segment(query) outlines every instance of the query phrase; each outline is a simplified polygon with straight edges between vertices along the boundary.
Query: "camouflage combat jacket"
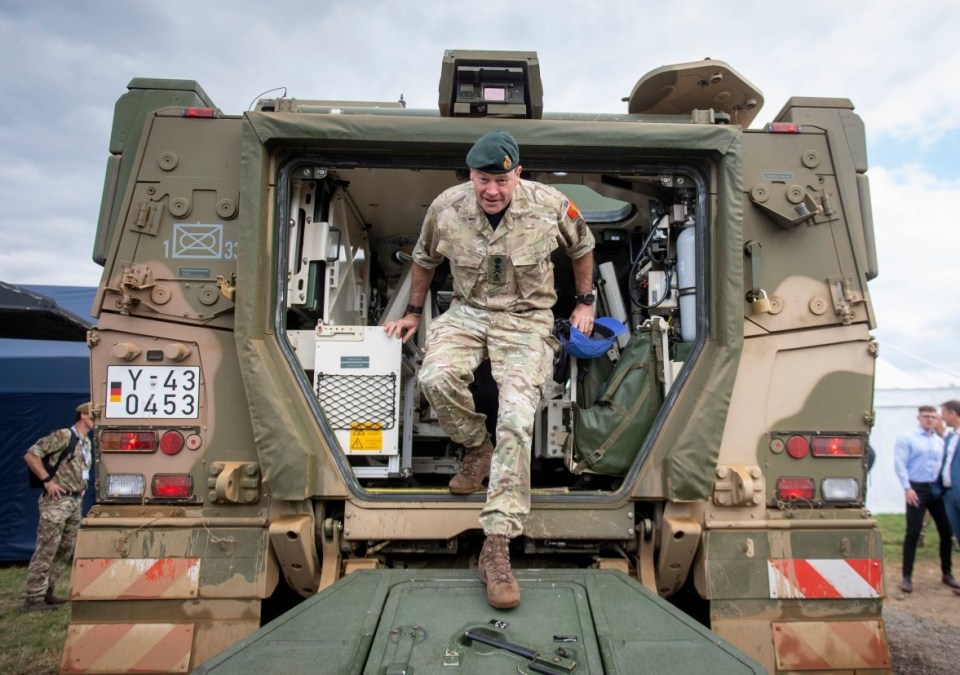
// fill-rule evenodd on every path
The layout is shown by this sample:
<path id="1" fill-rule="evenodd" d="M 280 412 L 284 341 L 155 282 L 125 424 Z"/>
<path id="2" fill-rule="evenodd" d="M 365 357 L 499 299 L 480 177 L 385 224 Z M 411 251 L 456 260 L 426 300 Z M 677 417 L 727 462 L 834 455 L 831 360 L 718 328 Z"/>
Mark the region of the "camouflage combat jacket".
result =
<path id="1" fill-rule="evenodd" d="M 494 230 L 478 203 L 472 183 L 460 184 L 441 193 L 428 208 L 418 242 L 413 253 L 414 262 L 428 269 L 436 268 L 445 257 L 450 261 L 455 298 L 481 309 L 516 312 L 552 308 L 556 301 L 551 253 L 561 245 L 572 259 L 580 258 L 594 248 L 594 237 L 574 204 L 555 188 L 522 179 L 515 188 L 511 201 L 498 227 Z"/>
<path id="2" fill-rule="evenodd" d="M 85 488 L 90 468 L 92 463 L 91 444 L 88 438 L 80 436 L 72 458 L 61 463 L 55 477 L 55 482 L 68 492 L 82 492 Z M 55 463 L 60 452 L 66 449 L 70 441 L 71 429 L 66 428 L 55 431 L 39 440 L 28 449 L 29 453 L 41 458 L 51 455 L 50 460 L 51 464 Z"/>

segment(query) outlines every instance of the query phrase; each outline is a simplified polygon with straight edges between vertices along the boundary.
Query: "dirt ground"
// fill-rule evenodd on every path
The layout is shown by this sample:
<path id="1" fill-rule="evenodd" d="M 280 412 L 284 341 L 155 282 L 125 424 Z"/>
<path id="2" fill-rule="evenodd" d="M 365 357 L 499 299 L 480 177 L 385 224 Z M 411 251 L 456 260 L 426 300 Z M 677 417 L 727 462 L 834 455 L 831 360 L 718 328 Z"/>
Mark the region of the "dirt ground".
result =
<path id="1" fill-rule="evenodd" d="M 907 675 L 955 675 L 960 669 L 960 596 L 954 595 L 949 587 L 942 584 L 939 563 L 916 563 L 913 575 L 913 593 L 905 594 L 900 591 L 901 569 L 899 564 L 885 566 L 886 598 L 884 604 L 884 618 L 895 673 Z M 960 555 L 954 553 L 955 564 L 960 562 Z M 960 564 L 955 574 L 960 578 Z"/>

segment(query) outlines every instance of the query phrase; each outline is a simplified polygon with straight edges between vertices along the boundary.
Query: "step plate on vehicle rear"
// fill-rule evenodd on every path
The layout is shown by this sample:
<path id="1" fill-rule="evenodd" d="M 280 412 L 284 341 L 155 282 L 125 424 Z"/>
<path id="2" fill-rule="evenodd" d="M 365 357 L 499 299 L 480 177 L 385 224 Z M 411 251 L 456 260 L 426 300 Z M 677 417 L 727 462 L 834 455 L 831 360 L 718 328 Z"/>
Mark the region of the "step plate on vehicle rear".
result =
<path id="1" fill-rule="evenodd" d="M 388 672 L 515 673 L 519 672 L 594 673 L 764 673 L 763 667 L 623 573 L 603 570 L 514 570 L 522 588 L 522 604 L 514 610 L 497 611 L 486 603 L 486 593 L 474 570 L 378 570 L 353 573 L 200 667 L 196 673 L 261 674 L 265 672 L 311 672 L 321 663 L 325 672 Z M 502 644 L 496 647 L 464 636 L 472 628 Z M 530 670 L 533 663 L 548 670 Z"/>

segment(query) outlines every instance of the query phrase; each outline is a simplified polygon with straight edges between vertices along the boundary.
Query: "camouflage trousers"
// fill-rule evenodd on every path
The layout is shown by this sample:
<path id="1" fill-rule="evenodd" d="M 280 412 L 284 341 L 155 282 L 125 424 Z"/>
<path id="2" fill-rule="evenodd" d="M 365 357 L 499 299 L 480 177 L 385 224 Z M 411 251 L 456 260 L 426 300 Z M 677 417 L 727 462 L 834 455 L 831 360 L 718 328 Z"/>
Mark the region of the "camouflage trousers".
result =
<path id="1" fill-rule="evenodd" d="M 515 537 L 522 533 L 522 519 L 530 510 L 530 461 L 534 420 L 545 382 L 552 372 L 553 356 L 559 344 L 552 335 L 553 317 L 549 310 L 514 313 L 484 310 L 456 302 L 451 308 L 432 323 L 428 337 L 426 355 L 418 377 L 421 390 L 435 411 L 440 425 L 453 441 L 468 447 L 480 446 L 486 435 L 485 416 L 476 411 L 469 385 L 473 382 L 474 372 L 484 358 L 490 358 L 492 374 L 499 390 L 499 413 L 496 426 L 495 450 L 492 463 L 486 502 L 479 518 L 485 533 Z"/>
<path id="2" fill-rule="evenodd" d="M 55 501 L 45 494 L 39 500 L 40 516 L 35 551 L 30 562 L 26 579 L 24 597 L 27 602 L 37 602 L 43 600 L 48 590 L 54 588 L 66 564 L 70 561 L 75 546 L 82 508 L 82 498 L 65 496 Z"/>

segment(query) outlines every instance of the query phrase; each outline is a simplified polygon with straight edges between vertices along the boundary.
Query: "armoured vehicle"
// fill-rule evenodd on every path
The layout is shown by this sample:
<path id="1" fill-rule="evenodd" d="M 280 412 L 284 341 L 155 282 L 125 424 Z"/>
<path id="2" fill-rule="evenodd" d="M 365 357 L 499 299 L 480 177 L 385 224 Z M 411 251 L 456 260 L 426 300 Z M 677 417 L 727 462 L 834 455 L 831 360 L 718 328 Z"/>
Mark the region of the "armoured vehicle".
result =
<path id="1" fill-rule="evenodd" d="M 193 81 L 134 79 L 117 102 L 94 259 L 105 267 L 94 307 L 99 326 L 89 333 L 96 432 L 96 505 L 81 526 L 72 575 L 72 615 L 62 661 L 63 672 L 238 672 L 305 667 L 324 672 L 563 672 L 884 671 L 891 668 L 883 621 L 881 540 L 864 502 L 865 446 L 873 417 L 874 319 L 866 283 L 877 274 L 863 125 L 848 99 L 792 97 L 771 122 L 750 128 L 764 101 L 758 90 L 724 62 L 708 60 L 658 68 L 637 81 L 621 114 L 546 112 L 536 53 L 451 51 L 442 57 L 438 110 L 411 110 L 402 103 L 264 98 L 242 115 L 225 115 Z M 487 608 L 475 573 L 482 495 L 452 496 L 445 487 L 463 452 L 444 436 L 416 384 L 426 330 L 452 299 L 450 281 L 436 275 L 418 338 L 404 346 L 381 327 L 408 304 L 410 257 L 425 211 L 436 194 L 466 179 L 464 156 L 477 137 L 498 128 L 518 139 L 525 176 L 564 190 L 596 234 L 596 309 L 630 328 L 596 359 L 560 355 L 541 402 L 534 435 L 531 512 L 512 553 L 525 601 L 513 614 Z M 510 256 L 519 278 L 527 265 L 556 265 L 558 321 L 569 316 L 573 277 L 548 240 Z M 497 394 L 479 369 L 476 379 L 478 406 L 495 416 Z M 457 251 L 468 265 L 477 252 Z"/>

